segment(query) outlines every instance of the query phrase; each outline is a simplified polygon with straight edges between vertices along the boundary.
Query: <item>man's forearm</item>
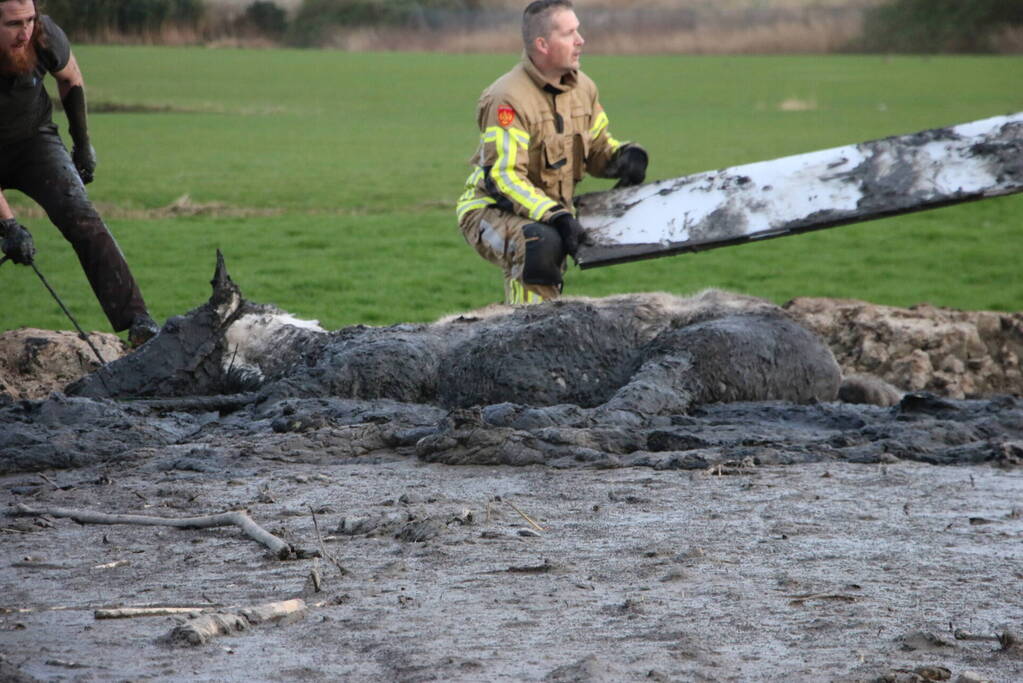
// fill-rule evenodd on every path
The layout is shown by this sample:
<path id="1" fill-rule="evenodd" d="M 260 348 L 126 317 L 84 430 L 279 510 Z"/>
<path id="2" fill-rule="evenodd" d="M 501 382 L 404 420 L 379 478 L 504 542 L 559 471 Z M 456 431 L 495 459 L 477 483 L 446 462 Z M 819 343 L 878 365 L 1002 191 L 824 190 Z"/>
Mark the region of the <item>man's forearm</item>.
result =
<path id="1" fill-rule="evenodd" d="M 4 196 L 2 191 L 0 191 L 0 220 L 5 220 L 13 218 L 14 214 L 6 200 Z"/>
<path id="2" fill-rule="evenodd" d="M 65 68 L 54 74 L 58 87 L 58 92 L 68 118 L 69 130 L 73 141 L 77 144 L 85 145 L 88 141 L 86 114 L 85 84 L 83 76 L 74 54 L 71 55 Z"/>

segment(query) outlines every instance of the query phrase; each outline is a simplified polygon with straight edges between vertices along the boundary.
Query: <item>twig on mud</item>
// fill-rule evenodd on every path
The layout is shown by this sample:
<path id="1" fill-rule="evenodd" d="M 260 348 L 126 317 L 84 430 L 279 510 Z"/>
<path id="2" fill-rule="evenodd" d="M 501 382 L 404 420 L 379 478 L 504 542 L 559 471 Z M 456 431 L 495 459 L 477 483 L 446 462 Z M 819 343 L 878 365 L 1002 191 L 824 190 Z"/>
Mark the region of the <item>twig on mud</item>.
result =
<path id="1" fill-rule="evenodd" d="M 296 557 L 298 553 L 291 545 L 260 527 L 243 509 L 213 515 L 187 518 L 166 518 L 150 516 L 110 514 L 56 507 L 36 509 L 18 503 L 13 514 L 24 516 L 45 516 L 69 518 L 81 524 L 119 524 L 161 526 L 167 526 L 184 529 L 238 526 L 247 536 L 270 549 L 278 559 L 286 559 Z"/>
<path id="2" fill-rule="evenodd" d="M 233 351 L 229 365 L 225 373 L 224 377 L 231 377 L 234 369 L 234 365 L 239 351 L 240 346 L 236 344 Z"/>
<path id="3" fill-rule="evenodd" d="M 61 490 L 61 487 L 43 473 L 38 473 L 38 476 L 53 487 L 54 490 Z"/>
<path id="4" fill-rule="evenodd" d="M 27 607 L 23 608 L 13 607 L 0 607 L 0 615 L 15 614 L 26 614 L 53 611 L 67 611 L 86 610 L 92 608 L 86 607 L 64 606 L 53 606 L 49 607 Z"/>
<path id="5" fill-rule="evenodd" d="M 1000 637 L 996 635 L 985 635 L 973 634 L 960 629 L 956 629 L 953 635 L 956 640 L 977 641 L 999 641 Z"/>
<path id="6" fill-rule="evenodd" d="M 339 572 L 341 576 L 346 576 L 350 573 L 340 562 L 337 557 L 327 551 L 322 537 L 319 530 L 315 513 L 310 505 L 310 511 L 319 548 L 321 557 L 331 562 Z"/>
<path id="7" fill-rule="evenodd" d="M 817 593 L 819 594 L 808 594 L 785 596 L 790 598 L 790 605 L 797 606 L 802 606 L 806 601 L 813 600 L 832 600 L 846 602 L 854 602 L 858 599 L 856 596 L 840 594 Z"/>
<path id="8" fill-rule="evenodd" d="M 289 622 L 299 618 L 307 612 L 307 604 L 301 599 L 292 599 L 229 612 L 220 612 L 200 614 L 175 627 L 167 636 L 168 641 L 191 645 L 200 645 L 210 641 L 217 636 L 247 630 L 253 626 L 263 623 L 284 621 Z"/>
<path id="9" fill-rule="evenodd" d="M 108 569 L 117 568 L 130 565 L 130 562 L 126 560 L 117 560 L 111 562 L 93 566 L 92 569 Z"/>
<path id="10" fill-rule="evenodd" d="M 510 507 L 527 521 L 532 527 L 538 531 L 545 531 L 545 529 L 528 516 L 509 500 L 504 500 Z"/>
<path id="11" fill-rule="evenodd" d="M 128 607 L 104 609 L 95 609 L 94 614 L 94 619 L 115 619 L 160 616 L 165 616 L 185 614 L 199 614 L 209 609 L 209 606 L 186 606 L 184 607 Z"/>
<path id="12" fill-rule="evenodd" d="M 900 668 L 892 668 L 892 673 L 899 673 L 908 674 L 913 678 L 910 680 L 933 681 L 949 680 L 951 677 L 951 672 L 948 668 L 940 666 L 921 666 L 914 669 Z"/>
<path id="13" fill-rule="evenodd" d="M 18 568 L 37 569 L 58 570 L 71 569 L 76 568 L 71 565 L 49 562 L 28 558 L 24 560 L 15 561 L 10 564 L 11 567 Z"/>
<path id="14" fill-rule="evenodd" d="M 748 457 L 740 461 L 725 461 L 717 463 L 711 466 L 705 473 L 709 476 L 720 476 L 750 474 L 756 469 L 756 464 L 752 457 Z"/>
<path id="15" fill-rule="evenodd" d="M 555 565 L 545 558 L 541 565 L 530 565 L 512 566 L 502 570 L 495 570 L 482 573 L 506 573 L 529 574 L 541 574 L 550 572 L 556 569 Z"/>
<path id="16" fill-rule="evenodd" d="M 319 562 L 320 558 L 316 557 L 314 560 L 313 567 L 310 571 L 307 581 L 307 585 L 309 585 L 312 593 L 317 593 L 322 592 L 323 588 L 321 574 L 319 570 Z"/>
<path id="17" fill-rule="evenodd" d="M 0 615 L 9 614 L 25 614 L 58 611 L 93 611 L 95 618 L 115 618 L 133 616 L 146 616 L 150 613 L 155 616 L 178 613 L 197 613 L 211 609 L 225 607 L 221 604 L 208 604 L 200 607 L 161 605 L 152 605 L 140 607 L 99 607 L 87 605 L 63 605 L 19 608 L 15 607 L 0 607 Z M 134 610 L 139 614 L 127 613 L 123 615 L 113 614 L 122 611 L 128 612 Z"/>

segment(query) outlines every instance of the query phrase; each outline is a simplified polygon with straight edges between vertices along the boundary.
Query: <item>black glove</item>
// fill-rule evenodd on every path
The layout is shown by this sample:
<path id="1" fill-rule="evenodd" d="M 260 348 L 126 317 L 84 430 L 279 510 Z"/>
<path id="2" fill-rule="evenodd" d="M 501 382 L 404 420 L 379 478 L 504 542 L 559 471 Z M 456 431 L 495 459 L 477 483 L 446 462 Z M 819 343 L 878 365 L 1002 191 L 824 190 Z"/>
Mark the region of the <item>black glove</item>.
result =
<path id="1" fill-rule="evenodd" d="M 558 215 L 552 222 L 553 227 L 557 230 L 562 240 L 566 253 L 570 255 L 575 259 L 576 254 L 580 245 L 589 244 L 589 237 L 577 219 L 569 213 L 566 212 Z"/>
<path id="2" fill-rule="evenodd" d="M 11 218 L 0 221 L 0 235 L 3 239 L 1 249 L 6 257 L 18 264 L 31 265 L 36 251 L 33 239 L 29 231 L 15 219 Z"/>
<path id="3" fill-rule="evenodd" d="M 644 182 L 648 163 L 648 154 L 643 148 L 637 145 L 628 145 L 620 150 L 614 161 L 615 169 L 614 177 L 620 178 L 614 188 L 630 187 Z"/>
<path id="4" fill-rule="evenodd" d="M 90 184 L 93 180 L 97 162 L 94 148 L 89 144 L 83 145 L 74 145 L 72 153 L 72 160 L 82 180 L 83 184 Z"/>

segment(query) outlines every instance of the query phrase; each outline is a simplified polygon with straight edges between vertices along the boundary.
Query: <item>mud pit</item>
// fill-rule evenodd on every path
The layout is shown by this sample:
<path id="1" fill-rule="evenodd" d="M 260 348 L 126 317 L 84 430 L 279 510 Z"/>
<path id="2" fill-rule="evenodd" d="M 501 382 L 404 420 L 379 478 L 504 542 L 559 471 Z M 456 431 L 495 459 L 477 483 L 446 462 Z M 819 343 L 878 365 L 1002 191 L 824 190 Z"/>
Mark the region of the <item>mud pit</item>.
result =
<path id="1" fill-rule="evenodd" d="M 927 310 L 880 311 L 860 302 L 797 301 L 784 310 L 753 298 L 712 291 L 690 300 L 650 294 L 480 313 L 434 324 L 324 331 L 244 299 L 221 267 L 210 303 L 168 322 L 155 341 L 58 393 L 0 406 L 0 489 L 7 513 L 0 521 L 5 551 L 0 573 L 1 678 L 21 676 L 49 680 L 189 679 L 194 680 L 941 680 L 1013 681 L 1023 679 L 1023 655 L 1012 634 L 1022 630 L 1023 404 L 1019 397 L 1020 316 Z M 226 613 L 296 597 L 306 600 L 302 619 L 262 624 L 191 647 L 166 639 L 183 615 L 96 620 L 99 607 L 178 606 Z M 241 509 L 295 550 L 283 561 L 236 527 L 205 529 L 79 524 L 63 517 L 15 515 L 18 505 L 181 518 Z M 537 338 L 553 353 L 536 354 L 527 343 Z"/>

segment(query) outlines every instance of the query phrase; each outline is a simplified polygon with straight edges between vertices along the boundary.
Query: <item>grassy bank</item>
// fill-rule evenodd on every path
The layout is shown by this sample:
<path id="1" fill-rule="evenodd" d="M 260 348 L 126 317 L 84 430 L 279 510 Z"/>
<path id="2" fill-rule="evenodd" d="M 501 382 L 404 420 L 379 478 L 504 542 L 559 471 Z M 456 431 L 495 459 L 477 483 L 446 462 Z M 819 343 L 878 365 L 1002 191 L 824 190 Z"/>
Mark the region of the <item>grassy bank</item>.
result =
<path id="1" fill-rule="evenodd" d="M 206 300 L 217 247 L 225 252 L 229 269 L 249 299 L 277 304 L 301 317 L 320 319 L 326 327 L 417 321 L 495 301 L 500 297 L 499 273 L 464 244 L 454 224 L 453 203 L 468 171 L 467 160 L 475 145 L 474 104 L 481 88 L 515 62 L 515 55 L 452 55 L 84 46 L 76 50 L 85 73 L 93 113 L 91 124 L 100 164 L 90 195 L 101 206 L 159 320 L 187 310 Z M 597 80 L 617 138 L 641 140 L 653 153 L 649 178 L 664 178 L 1023 110 L 1018 81 L 1022 58 L 740 57 L 585 57 L 584 68 Z M 1023 278 L 1017 276 L 1023 223 L 1023 195 L 694 255 L 568 273 L 568 293 L 594 295 L 659 289 L 686 294 L 713 285 L 783 301 L 796 296 L 856 297 L 899 306 L 924 302 L 961 308 L 1023 310 Z M 68 245 L 19 193 L 9 192 L 39 245 L 38 265 L 87 329 L 108 328 Z M 65 329 L 70 326 L 31 271 L 9 264 L 0 269 L 2 330 L 24 326 Z M 580 191 L 605 189 L 609 182 L 587 179 Z"/>

